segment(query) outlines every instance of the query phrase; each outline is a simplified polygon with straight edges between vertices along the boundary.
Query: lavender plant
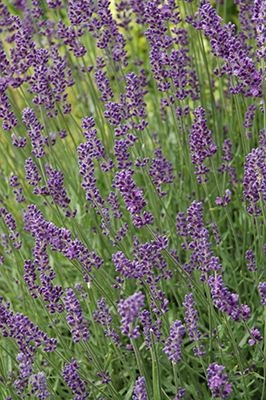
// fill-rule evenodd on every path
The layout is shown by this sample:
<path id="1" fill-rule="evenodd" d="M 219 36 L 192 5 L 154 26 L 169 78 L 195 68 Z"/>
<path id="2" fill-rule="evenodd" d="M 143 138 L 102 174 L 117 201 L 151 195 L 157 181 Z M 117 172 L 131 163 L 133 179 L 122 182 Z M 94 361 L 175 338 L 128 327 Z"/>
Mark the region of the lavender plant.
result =
<path id="1" fill-rule="evenodd" d="M 262 0 L 230 1 L 124 0 L 0 0 L 0 245 L 0 398 L 5 400 L 34 399 L 66 400 L 71 399 L 121 400 L 236 399 L 265 399 L 266 360 L 266 282 L 264 269 L 266 250 L 266 135 L 265 41 L 266 5 Z"/>

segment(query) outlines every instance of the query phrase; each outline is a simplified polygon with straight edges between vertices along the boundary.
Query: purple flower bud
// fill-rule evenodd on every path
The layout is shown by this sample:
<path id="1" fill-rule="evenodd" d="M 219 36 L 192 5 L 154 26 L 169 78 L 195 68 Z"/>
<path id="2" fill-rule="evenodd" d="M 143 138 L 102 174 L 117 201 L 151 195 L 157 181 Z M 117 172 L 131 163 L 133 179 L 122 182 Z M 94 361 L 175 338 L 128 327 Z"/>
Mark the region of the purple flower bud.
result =
<path id="1" fill-rule="evenodd" d="M 247 252 L 246 250 L 246 257 L 244 258 L 250 262 L 246 265 L 248 266 L 248 270 L 251 272 L 256 271 L 257 269 L 255 259 L 255 255 L 254 255 L 252 250 L 248 250 Z"/>

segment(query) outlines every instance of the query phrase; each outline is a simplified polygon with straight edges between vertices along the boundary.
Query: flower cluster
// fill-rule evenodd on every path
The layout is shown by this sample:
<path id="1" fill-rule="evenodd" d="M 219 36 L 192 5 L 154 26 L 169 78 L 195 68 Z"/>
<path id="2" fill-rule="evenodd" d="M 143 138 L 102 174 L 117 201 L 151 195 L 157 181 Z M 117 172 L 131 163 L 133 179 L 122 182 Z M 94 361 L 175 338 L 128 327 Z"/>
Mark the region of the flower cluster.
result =
<path id="1" fill-rule="evenodd" d="M 189 263 L 186 263 L 184 267 L 189 274 L 192 270 L 196 268 L 205 273 L 211 270 L 219 271 L 222 266 L 219 262 L 219 258 L 213 256 L 213 251 L 209 251 L 212 243 L 208 241 L 210 235 L 207 229 L 204 227 L 202 209 L 203 211 L 202 202 L 193 201 L 187 211 L 187 218 L 185 218 L 184 213 L 179 213 L 176 221 L 177 234 L 183 237 L 185 241 L 181 245 L 184 250 L 192 250 L 191 257 Z"/>
<path id="2" fill-rule="evenodd" d="M 154 152 L 156 158 L 152 159 L 152 163 L 149 168 L 149 174 L 152 178 L 152 182 L 156 185 L 156 189 L 158 193 L 160 198 L 166 195 L 167 193 L 166 191 L 162 191 L 162 184 L 165 183 L 172 183 L 176 177 L 172 175 L 173 167 L 172 169 L 172 164 L 163 157 L 161 148 L 157 148 Z"/>
<path id="3" fill-rule="evenodd" d="M 253 126 L 252 120 L 253 122 L 255 115 L 256 107 L 253 103 L 248 109 L 248 110 L 245 114 L 245 120 L 243 124 L 243 125 L 245 128 L 249 128 Z M 247 137 L 250 138 L 251 136 L 251 131 L 248 131 L 247 133 Z"/>
<path id="4" fill-rule="evenodd" d="M 18 189 L 14 189 L 13 192 L 14 193 L 16 197 L 15 198 L 18 203 L 23 203 L 21 202 L 25 201 L 25 197 L 22 193 L 22 188 L 20 185 L 22 184 L 18 181 L 18 177 L 16 176 L 12 173 L 10 177 L 9 182 L 10 186 Z"/>
<path id="5" fill-rule="evenodd" d="M 221 173 L 225 172 L 223 171 L 227 171 L 230 169 L 229 164 L 230 162 L 233 158 L 232 145 L 232 144 L 229 138 L 224 141 L 224 145 L 222 150 L 224 155 L 220 158 L 226 163 L 222 163 L 221 167 L 217 168 L 217 171 Z"/>
<path id="6" fill-rule="evenodd" d="M 133 396 L 133 400 L 148 400 L 146 391 L 145 378 L 143 377 L 139 377 L 136 381 L 135 385 L 133 388 L 135 396 L 134 394 Z"/>
<path id="7" fill-rule="evenodd" d="M 266 282 L 260 282 L 258 287 L 261 298 L 262 298 L 261 302 L 265 307 L 266 305 Z"/>
<path id="8" fill-rule="evenodd" d="M 226 25 L 222 26 L 222 18 L 216 14 L 216 10 L 209 2 L 204 0 L 200 4 L 199 10 L 195 15 L 195 21 L 190 17 L 186 17 L 186 21 L 192 24 L 195 28 L 204 30 L 204 34 L 211 39 L 210 43 L 212 47 L 211 53 L 215 56 L 222 57 L 224 64 L 222 67 L 220 73 L 216 68 L 215 73 L 220 76 L 220 77 L 225 74 L 238 77 L 238 84 L 229 88 L 232 94 L 243 93 L 247 96 L 262 97 L 262 74 L 257 71 L 255 63 L 251 57 L 250 51 L 252 47 L 243 45 L 241 37 L 235 36 L 236 26 L 230 22 Z M 253 8 L 254 13 L 255 8 Z"/>
<path id="9" fill-rule="evenodd" d="M 46 377 L 44 373 L 45 372 L 38 372 L 38 374 L 34 374 L 29 381 L 31 383 L 32 387 L 31 394 L 36 393 L 36 395 L 39 399 L 43 400 L 47 398 L 51 395 L 47 389 L 47 386 Z"/>
<path id="10" fill-rule="evenodd" d="M 252 346 L 258 342 L 263 340 L 263 338 L 260 334 L 259 330 L 257 329 L 251 329 L 251 333 L 252 337 L 253 338 L 249 339 L 248 344 L 249 342 L 250 346 Z"/>
<path id="11" fill-rule="evenodd" d="M 254 255 L 252 250 L 248 250 L 246 253 L 246 257 L 245 258 L 250 262 L 246 265 L 248 266 L 248 270 L 251 272 L 255 272 L 257 269 L 256 263 L 255 260 L 255 255 Z"/>
<path id="12" fill-rule="evenodd" d="M 64 380 L 67 384 L 72 390 L 75 395 L 74 399 L 77 400 L 84 400 L 88 397 L 90 393 L 86 392 L 85 383 L 80 378 L 77 371 L 80 367 L 74 357 L 71 359 L 71 363 L 65 363 L 65 369 L 62 370 L 62 375 L 64 379 Z"/>
<path id="13" fill-rule="evenodd" d="M 238 298 L 239 298 L 238 294 L 231 294 L 227 287 L 224 286 L 223 280 L 221 275 L 215 274 L 210 276 L 208 282 L 209 287 L 210 285 L 213 301 L 215 306 L 221 310 L 222 312 L 226 312 L 234 321 L 238 321 L 242 319 L 246 322 L 250 317 L 250 308 L 246 305 L 241 304 L 241 309 L 239 309 L 238 304 Z"/>
<path id="14" fill-rule="evenodd" d="M 146 211 L 142 212 L 142 210 L 147 204 L 146 200 L 142 197 L 143 191 L 136 187 L 136 184 L 131 178 L 134 173 L 134 171 L 130 169 L 126 170 L 122 170 L 121 172 L 117 172 L 113 181 L 112 187 L 119 189 L 120 193 L 124 200 L 128 210 L 130 211 L 133 221 L 134 225 L 140 228 L 147 224 L 152 224 L 153 220 L 153 217 L 150 211 Z"/>
<path id="15" fill-rule="evenodd" d="M 74 291 L 70 288 L 65 290 L 66 296 L 67 297 L 63 297 L 63 298 L 65 305 L 66 310 L 69 311 L 67 315 L 67 319 L 68 323 L 74 329 L 71 329 L 71 333 L 73 334 L 73 339 L 75 343 L 79 342 L 82 338 L 85 343 L 89 337 L 89 332 L 88 332 L 86 327 L 85 326 L 82 322 L 84 318 L 82 314 L 83 310 L 80 308 L 80 304 L 78 300 L 76 299 Z"/>
<path id="16" fill-rule="evenodd" d="M 93 318 L 95 322 L 100 323 L 104 331 L 106 337 L 112 337 L 113 340 L 116 347 L 121 347 L 122 344 L 120 342 L 119 335 L 115 332 L 114 328 L 111 328 L 111 321 L 112 323 L 111 313 L 109 312 L 109 308 L 110 307 L 106 306 L 105 300 L 103 297 L 102 299 L 97 301 L 97 305 L 98 309 L 97 311 L 93 311 Z"/>
<path id="17" fill-rule="evenodd" d="M 133 248 L 134 246 L 133 255 L 133 262 L 126 258 L 124 253 L 120 251 L 113 255 L 112 260 L 114 262 L 117 272 L 119 272 L 128 279 L 131 278 L 138 279 L 139 283 L 143 285 L 142 279 L 145 278 L 146 283 L 148 284 L 151 290 L 150 301 L 151 299 L 151 309 L 155 314 L 160 315 L 168 311 L 167 305 L 168 301 L 165 297 L 165 293 L 160 290 L 159 283 L 160 279 L 166 279 L 171 278 L 172 274 L 171 270 L 165 270 L 167 265 L 161 253 L 160 252 L 168 248 L 168 241 L 166 237 L 157 235 L 157 240 L 152 241 L 152 244 L 148 243 L 140 244 L 138 239 L 134 236 Z M 155 277 L 155 273 L 152 269 L 154 265 L 161 272 Z M 160 305 L 158 308 L 158 301 Z"/>
<path id="18" fill-rule="evenodd" d="M 195 114 L 194 123 L 192 125 L 189 137 L 190 148 L 191 152 L 192 164 L 194 163 L 198 182 L 202 184 L 202 179 L 201 175 L 205 176 L 204 181 L 207 182 L 207 178 L 205 175 L 210 171 L 210 168 L 207 168 L 205 164 L 203 164 L 206 158 L 210 158 L 217 152 L 217 148 L 215 144 L 211 138 L 211 131 L 208 129 L 206 124 L 207 120 L 205 117 L 206 113 L 204 109 L 200 106 L 194 110 L 194 116 Z"/>
<path id="19" fill-rule="evenodd" d="M 143 331 L 145 338 L 146 349 L 148 350 L 151 348 L 152 344 L 151 336 L 151 332 L 153 332 L 157 342 L 159 342 L 161 338 L 162 334 L 161 330 L 162 328 L 162 321 L 158 317 L 154 324 L 152 322 L 151 314 L 148 310 L 144 309 L 143 311 L 139 313 L 139 317 L 142 325 L 143 327 Z"/>
<path id="20" fill-rule="evenodd" d="M 0 210 L 0 218 L 4 217 L 5 224 L 8 228 L 10 231 L 9 237 L 11 240 L 14 247 L 18 250 L 20 249 L 22 245 L 22 241 L 18 239 L 19 237 L 19 233 L 17 230 L 16 222 L 11 213 L 8 213 L 8 212 L 5 207 L 1 207 Z M 8 242 L 7 236 L 6 234 L 2 234 L 2 240 L 4 239 L 5 242 L 4 247 L 5 247 L 7 251 L 9 247 Z"/>
<path id="21" fill-rule="evenodd" d="M 193 307 L 196 304 L 193 300 L 193 293 L 192 293 L 188 295 L 185 295 L 185 301 L 186 302 L 182 303 L 185 308 L 187 317 L 184 318 L 186 323 L 187 323 L 187 329 L 189 333 L 190 340 L 193 342 L 196 341 L 197 345 L 196 346 L 193 350 L 195 354 L 196 357 L 203 356 L 207 353 L 203 350 L 203 346 L 198 344 L 202 339 L 201 334 L 201 333 L 198 329 L 197 321 L 200 319 L 197 316 L 197 310 L 194 310 Z"/>
<path id="22" fill-rule="evenodd" d="M 246 163 L 244 164 L 245 168 L 244 179 L 243 185 L 245 190 L 243 192 L 244 196 L 250 203 L 247 208 L 248 213 L 256 217 L 262 212 L 261 208 L 258 208 L 257 203 L 259 203 L 261 197 L 263 202 L 266 201 L 266 173 L 265 154 L 265 150 L 262 148 L 255 148 L 257 149 L 252 149 L 251 153 L 246 157 Z"/>
<path id="23" fill-rule="evenodd" d="M 144 301 L 145 297 L 140 290 L 140 292 L 133 294 L 135 295 L 129 296 L 126 300 L 122 300 L 118 305 L 118 312 L 122 318 L 121 323 L 121 330 L 122 334 L 127 335 L 130 339 L 135 339 L 140 336 L 139 327 L 138 325 L 134 327 L 133 325 L 135 321 L 139 316 L 140 312 L 140 308 L 144 307 Z"/>
<path id="24" fill-rule="evenodd" d="M 208 385 L 211 390 L 214 397 L 215 398 L 221 398 L 223 399 L 229 397 L 230 393 L 233 389 L 232 390 L 232 385 L 226 380 L 227 378 L 227 374 L 222 372 L 225 368 L 224 366 L 213 363 L 214 364 L 210 364 L 207 370 L 207 375 Z"/>
<path id="25" fill-rule="evenodd" d="M 217 197 L 215 201 L 216 204 L 225 207 L 228 205 L 231 200 L 231 198 L 229 196 L 231 195 L 231 191 L 228 189 L 226 189 L 225 194 L 224 196 L 223 194 L 223 198 Z"/>
<path id="26" fill-rule="evenodd" d="M 18 345 L 21 352 L 31 360 L 35 352 L 35 348 L 29 344 L 32 341 L 34 341 L 36 347 L 40 347 L 43 343 L 43 351 L 50 352 L 54 351 L 56 348 L 57 339 L 50 339 L 47 334 L 41 331 L 34 323 L 30 321 L 28 317 L 18 313 L 16 315 L 11 311 L 9 311 L 10 303 L 6 302 L 6 306 L 3 305 L 3 297 L 0 297 L 0 327 L 2 331 L 4 337 L 8 337 L 16 339 Z"/>
<path id="27" fill-rule="evenodd" d="M 181 339 L 185 332 L 184 326 L 183 326 L 181 321 L 177 320 L 173 322 L 172 321 L 172 325 L 170 328 L 170 336 L 167 337 L 167 340 L 163 349 L 163 352 L 168 355 L 169 355 L 168 360 L 172 361 L 173 362 L 180 362 L 181 360 L 181 345 L 184 341 Z"/>

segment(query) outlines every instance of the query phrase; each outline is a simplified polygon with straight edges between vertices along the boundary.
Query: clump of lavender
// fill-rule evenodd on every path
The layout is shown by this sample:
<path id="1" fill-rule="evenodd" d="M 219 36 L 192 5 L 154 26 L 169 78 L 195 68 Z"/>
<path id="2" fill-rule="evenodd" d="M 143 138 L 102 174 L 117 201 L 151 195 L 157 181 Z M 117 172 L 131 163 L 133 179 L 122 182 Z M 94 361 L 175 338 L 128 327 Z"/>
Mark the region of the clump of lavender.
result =
<path id="1" fill-rule="evenodd" d="M 82 400 L 91 397 L 101 400 L 121 398 L 125 393 L 135 400 L 169 397 L 175 400 L 209 396 L 198 380 L 204 371 L 211 398 L 232 398 L 233 380 L 235 396 L 248 399 L 252 392 L 263 398 L 264 388 L 253 380 L 256 354 L 265 353 L 263 338 L 264 319 L 258 328 L 250 326 L 255 306 L 262 315 L 266 301 L 266 288 L 261 245 L 264 241 L 266 136 L 263 128 L 266 25 L 266 6 L 263 0 L 242 2 L 235 0 L 234 24 L 222 20 L 219 11 L 231 21 L 231 8 L 223 1 L 178 2 L 174 0 L 137 0 L 117 1 L 113 8 L 110 0 L 46 0 L 10 0 L 9 6 L 0 1 L 0 116 L 2 120 L 0 174 L 0 290 L 0 326 L 4 365 L 0 379 L 1 393 L 6 399 L 34 397 L 42 399 L 55 398 Z M 215 71 L 209 71 L 213 56 L 219 59 Z M 241 269 L 243 259 L 235 257 L 235 246 L 248 266 Z M 188 370 L 192 366 L 195 379 L 189 380 Z M 173 368 L 165 368 L 165 353 Z M 249 334 L 248 343 L 241 341 L 245 331 Z M 243 183 L 243 200 L 238 190 Z M 189 156 L 192 164 L 182 163 Z M 236 362 L 241 371 L 234 373 Z M 251 271 L 254 283 L 247 277 Z M 244 303 L 250 297 L 250 307 Z M 231 371 L 230 381 L 225 371 Z"/>

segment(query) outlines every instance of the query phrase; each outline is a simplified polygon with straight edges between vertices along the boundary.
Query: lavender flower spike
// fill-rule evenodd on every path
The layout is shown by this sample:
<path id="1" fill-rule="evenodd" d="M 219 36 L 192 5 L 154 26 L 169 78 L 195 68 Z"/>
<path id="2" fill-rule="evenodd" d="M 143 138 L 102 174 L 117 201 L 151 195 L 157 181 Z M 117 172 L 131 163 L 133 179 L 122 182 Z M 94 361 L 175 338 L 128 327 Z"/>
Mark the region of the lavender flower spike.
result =
<path id="1" fill-rule="evenodd" d="M 136 381 L 136 386 L 133 387 L 133 388 L 135 395 L 133 395 L 133 400 L 147 400 L 147 396 L 145 382 L 145 378 L 143 377 L 139 377 Z"/>
<path id="2" fill-rule="evenodd" d="M 249 338 L 248 344 L 249 342 L 250 346 L 254 346 L 253 345 L 257 343 L 255 342 L 262 341 L 263 339 L 263 338 L 260 334 L 259 330 L 257 329 L 251 329 L 252 338 L 250 340 Z"/>
<path id="3" fill-rule="evenodd" d="M 265 307 L 266 305 L 266 282 L 260 282 L 258 287 L 259 291 L 259 293 L 262 299 L 261 302 Z"/>
<path id="4" fill-rule="evenodd" d="M 163 352 L 169 355 L 168 360 L 172 361 L 173 362 L 177 362 L 181 361 L 181 345 L 183 341 L 184 340 L 180 340 L 185 332 L 184 326 L 182 325 L 181 321 L 177 320 L 171 323 L 174 325 L 170 327 L 170 336 L 167 337 L 167 340 L 165 348 L 164 347 Z"/>
<path id="5" fill-rule="evenodd" d="M 38 374 L 33 375 L 30 380 L 30 382 L 32 385 L 32 393 L 36 392 L 36 395 L 39 399 L 44 400 L 50 396 L 50 394 L 48 390 L 47 389 L 46 377 L 44 373 L 45 372 L 38 372 Z"/>
<path id="6" fill-rule="evenodd" d="M 193 341 L 199 342 L 203 339 L 201 337 L 201 333 L 198 329 L 198 327 L 197 322 L 199 318 L 197 316 L 197 310 L 194 310 L 193 307 L 196 304 L 193 300 L 193 293 L 188 294 L 190 295 L 185 295 L 185 301 L 183 304 L 186 310 L 186 318 L 184 318 L 187 324 L 187 328 L 191 342 L 195 342 Z M 203 356 L 207 353 L 203 350 L 203 345 L 199 346 L 197 345 L 193 350 L 195 354 L 196 357 Z"/>
<path id="7" fill-rule="evenodd" d="M 134 322 L 139 315 L 140 308 L 144 307 L 144 299 L 145 297 L 140 290 L 140 292 L 133 294 L 135 295 L 129 296 L 126 300 L 122 300 L 118 305 L 118 313 L 122 316 L 121 324 L 122 322 L 121 329 L 122 334 L 127 335 L 130 339 L 135 339 L 140 336 L 139 330 L 139 326 L 133 327 Z"/>
<path id="8" fill-rule="evenodd" d="M 178 392 L 179 393 L 175 396 L 174 400 L 179 400 L 183 399 L 185 395 L 186 389 L 183 389 L 179 387 Z"/>
<path id="9" fill-rule="evenodd" d="M 80 308 L 80 304 L 78 300 L 77 300 L 74 292 L 71 288 L 65 290 L 66 294 L 67 297 L 63 297 L 63 299 L 65 303 L 65 307 L 67 311 L 69 311 L 67 315 L 67 320 L 69 324 L 73 328 L 71 331 L 75 343 L 80 341 L 81 337 L 83 338 L 83 341 L 87 341 L 89 337 L 89 333 L 86 328 L 84 324 L 82 324 L 83 319 L 84 317 L 82 314 L 82 309 Z"/>
<path id="10" fill-rule="evenodd" d="M 195 167 L 198 183 L 202 183 L 202 179 L 200 175 L 206 175 L 206 173 L 210 171 L 210 168 L 207 168 L 205 164 L 203 164 L 206 158 L 212 157 L 217 151 L 217 147 L 212 141 L 210 137 L 212 132 L 208 130 L 206 123 L 207 119 L 204 118 L 206 114 L 205 110 L 200 106 L 194 110 L 194 114 L 196 118 L 194 118 L 194 124 L 192 124 L 191 132 L 189 136 L 189 140 L 191 153 L 192 163 Z M 206 182 L 208 178 L 204 177 L 204 182 Z"/>
<path id="11" fill-rule="evenodd" d="M 230 384 L 226 381 L 227 377 L 226 373 L 222 374 L 222 372 L 225 368 L 224 366 L 213 363 L 214 364 L 210 364 L 207 370 L 207 375 L 208 385 L 210 389 L 212 392 L 214 398 L 220 398 L 225 399 L 223 398 L 229 397 L 229 395 L 232 390 L 232 385 Z"/>
<path id="12" fill-rule="evenodd" d="M 77 371 L 80 367 L 77 363 L 74 357 L 72 359 L 70 364 L 65 363 L 65 369 L 62 370 L 62 375 L 64 379 L 64 380 L 67 384 L 72 390 L 75 395 L 75 396 L 74 400 L 82 400 L 86 399 L 89 395 L 89 392 L 86 392 L 86 390 L 84 384 L 80 378 L 77 372 Z"/>
<path id="13" fill-rule="evenodd" d="M 224 286 L 223 280 L 221 275 L 215 274 L 210 276 L 208 281 L 208 285 L 210 286 L 214 305 L 222 311 L 227 313 L 234 321 L 238 321 L 242 318 L 245 322 L 250 316 L 249 311 L 250 311 L 249 307 L 242 305 L 240 310 L 238 304 L 238 294 L 231 294 L 227 287 Z"/>

